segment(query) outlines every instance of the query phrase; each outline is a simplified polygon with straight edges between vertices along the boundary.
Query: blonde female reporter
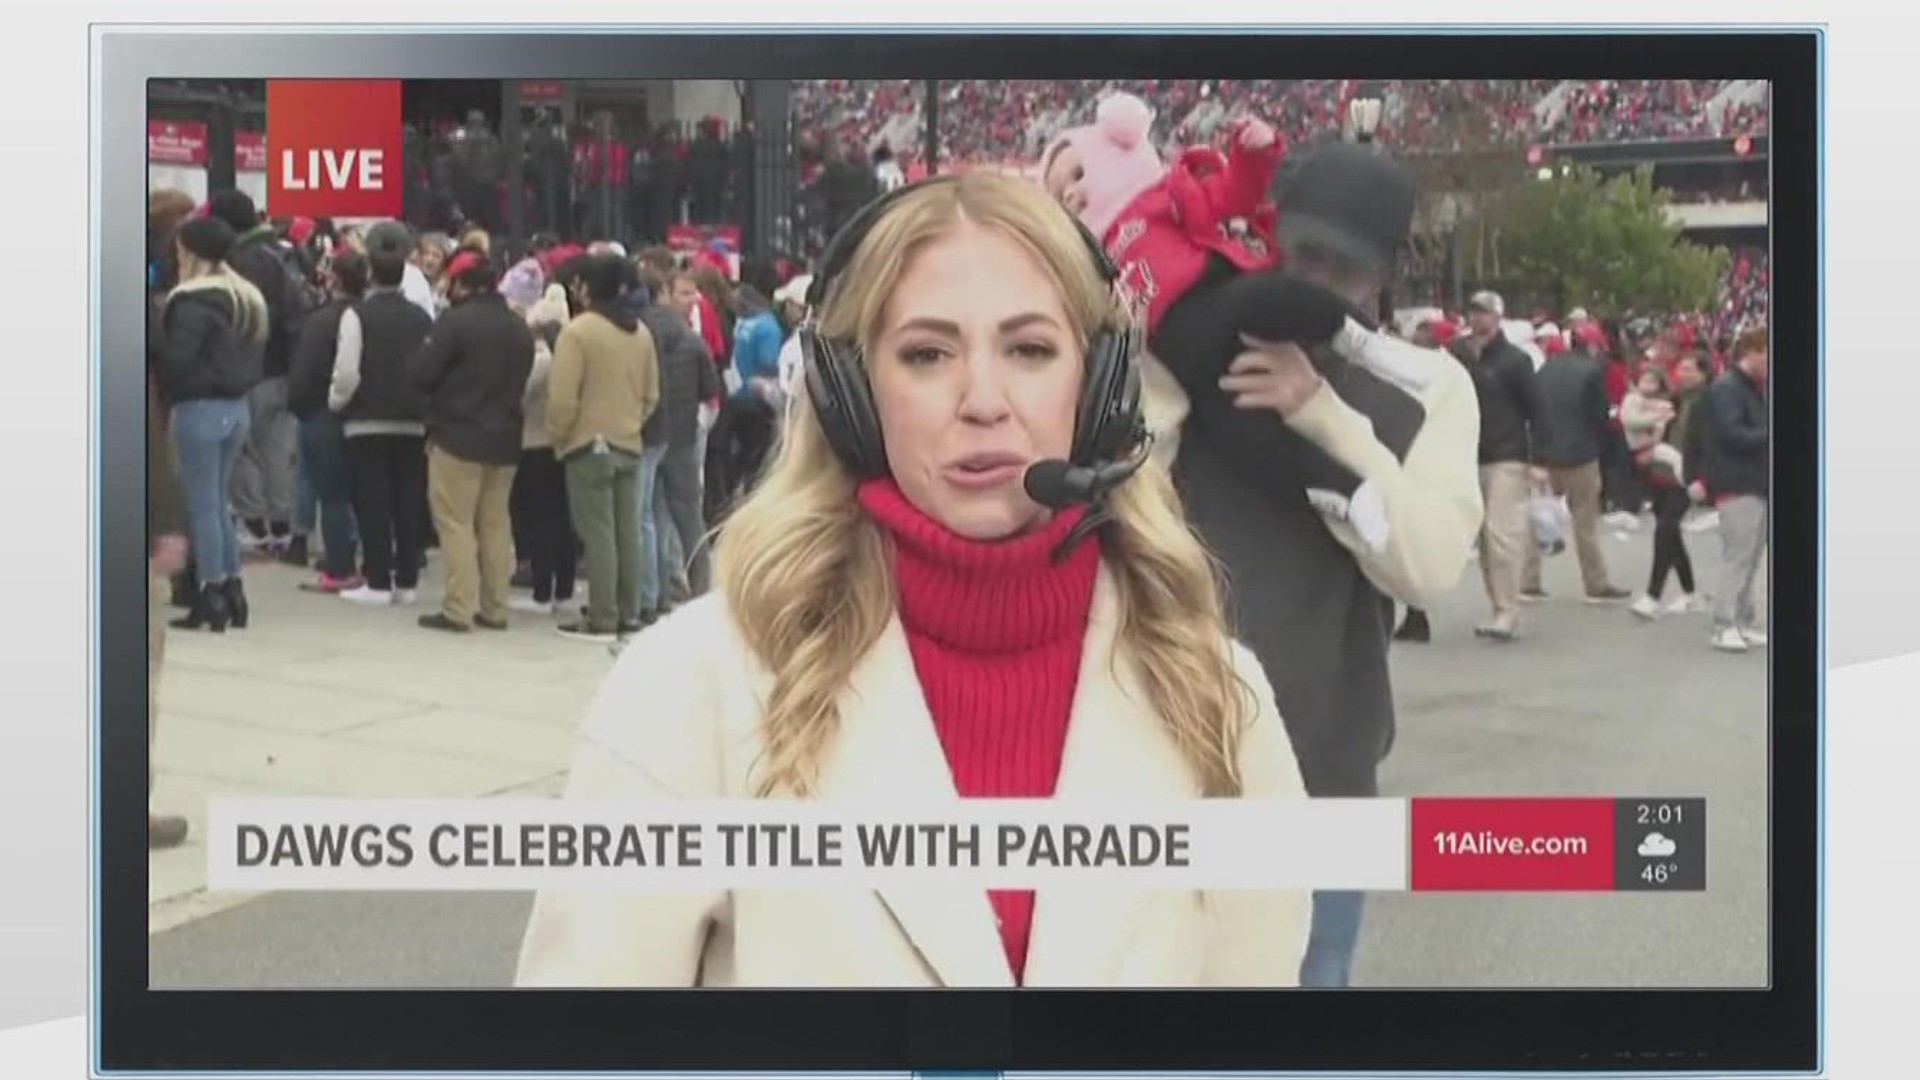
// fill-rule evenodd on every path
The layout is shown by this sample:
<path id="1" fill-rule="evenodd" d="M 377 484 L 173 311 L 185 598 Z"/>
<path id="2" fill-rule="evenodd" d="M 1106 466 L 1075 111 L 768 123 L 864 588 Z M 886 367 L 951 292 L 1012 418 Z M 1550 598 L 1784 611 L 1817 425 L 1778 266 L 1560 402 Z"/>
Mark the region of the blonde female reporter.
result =
<path id="1" fill-rule="evenodd" d="M 1044 191 L 1018 180 L 975 174 L 903 188 L 852 228 L 844 267 L 828 266 L 818 332 L 872 396 L 882 464 L 863 479 L 803 398 L 767 476 L 731 517 L 717 541 L 717 589 L 632 642 L 588 713 L 566 796 L 579 799 L 819 799 L 920 808 L 975 797 L 1137 800 L 1306 796 L 1259 664 L 1227 636 L 1211 561 L 1186 526 L 1166 473 L 1151 464 L 1109 494 L 1110 519 L 1057 559 L 1087 507 L 1051 511 L 1030 500 L 1021 483 L 1028 463 L 1070 457 L 1091 346 L 1125 319 L 1094 250 Z M 1051 888 L 1034 893 L 893 885 L 878 891 L 541 892 L 534 906 L 515 981 L 536 986 L 1295 986 L 1310 915 L 1306 892 Z"/>

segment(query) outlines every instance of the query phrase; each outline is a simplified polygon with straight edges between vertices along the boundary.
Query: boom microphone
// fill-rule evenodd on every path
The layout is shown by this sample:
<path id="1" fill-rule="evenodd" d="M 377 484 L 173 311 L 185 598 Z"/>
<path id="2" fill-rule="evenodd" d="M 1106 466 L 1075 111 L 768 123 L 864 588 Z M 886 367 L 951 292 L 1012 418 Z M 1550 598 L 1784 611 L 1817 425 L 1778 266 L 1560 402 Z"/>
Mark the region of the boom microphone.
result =
<path id="1" fill-rule="evenodd" d="M 1093 466 L 1078 466 L 1061 459 L 1043 459 L 1030 466 L 1023 476 L 1023 488 L 1033 501 L 1056 511 L 1078 504 L 1096 503 L 1108 492 L 1135 474 L 1148 460 L 1152 439 L 1150 433 L 1137 450 L 1127 458 Z"/>

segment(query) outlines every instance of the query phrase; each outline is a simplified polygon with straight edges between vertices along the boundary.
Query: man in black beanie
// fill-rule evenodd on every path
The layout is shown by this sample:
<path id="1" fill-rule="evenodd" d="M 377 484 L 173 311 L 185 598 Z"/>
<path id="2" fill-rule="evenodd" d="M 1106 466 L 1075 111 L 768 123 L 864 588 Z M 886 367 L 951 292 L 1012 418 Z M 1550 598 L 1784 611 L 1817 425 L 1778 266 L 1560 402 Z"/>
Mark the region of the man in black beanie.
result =
<path id="1" fill-rule="evenodd" d="M 298 423 L 287 406 L 289 365 L 308 307 L 301 274 L 291 248 L 285 246 L 270 223 L 261 221 L 251 197 L 238 190 L 221 190 L 209 197 L 209 215 L 225 222 L 237 236 L 227 261 L 233 270 L 256 287 L 267 304 L 268 337 L 263 358 L 263 378 L 249 395 L 250 425 L 247 441 L 236 465 L 231 496 L 236 514 L 247 524 L 243 544 L 283 548 L 290 543 L 297 472 Z"/>
<path id="2" fill-rule="evenodd" d="M 1173 470 L 1192 523 L 1228 571 L 1239 637 L 1259 655 L 1312 797 L 1368 797 L 1378 795 L 1377 769 L 1393 742 L 1394 711 L 1387 657 L 1393 599 L 1428 607 L 1456 585 L 1482 516 L 1476 457 L 1479 417 L 1472 381 L 1451 357 L 1390 337 L 1375 325 L 1382 293 L 1411 226 L 1415 192 L 1407 171 L 1373 148 L 1335 143 L 1308 151 L 1277 181 L 1285 275 L 1239 275 L 1222 262 L 1168 311 L 1148 348 L 1190 399 Z M 1301 982 L 1311 986 L 1346 986 L 1357 939 L 1362 893 L 1318 892 Z M 1327 338 L 1300 340 L 1295 329 L 1307 324 L 1340 327 Z"/>

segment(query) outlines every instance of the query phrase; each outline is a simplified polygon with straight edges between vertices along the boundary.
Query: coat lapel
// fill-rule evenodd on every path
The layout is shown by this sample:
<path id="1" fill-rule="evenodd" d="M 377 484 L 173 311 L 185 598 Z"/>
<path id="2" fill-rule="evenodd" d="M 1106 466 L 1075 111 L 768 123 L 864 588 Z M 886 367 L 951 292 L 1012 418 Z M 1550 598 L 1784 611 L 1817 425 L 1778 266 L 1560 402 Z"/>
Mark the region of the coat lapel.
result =
<path id="1" fill-rule="evenodd" d="M 1128 670 L 1115 659 L 1119 596 L 1104 565 L 1097 578 L 1056 798 L 1114 805 L 1185 799 L 1197 795 L 1194 780 Z M 880 819 L 898 816 L 902 807 L 934 805 L 959 798 L 897 617 L 855 670 L 842 706 L 836 749 L 820 780 L 819 798 L 871 805 Z M 1031 986 L 1112 985 L 1130 954 L 1129 942 L 1141 931 L 1153 893 L 1082 886 L 1041 889 L 1036 898 L 1024 983 Z M 1013 987 L 993 911 L 984 890 L 895 884 L 879 891 L 880 898 L 944 986 Z"/>
<path id="2" fill-rule="evenodd" d="M 1098 577 L 1056 795 L 1056 799 L 1112 806 L 1187 799 L 1197 796 L 1195 782 L 1127 664 L 1115 655 L 1119 615 L 1117 589 L 1104 565 Z M 1130 944 L 1141 932 L 1153 893 L 1147 890 L 1078 886 L 1045 888 L 1037 893 L 1024 982 L 1028 986 L 1114 985 L 1131 950 Z"/>
<path id="3" fill-rule="evenodd" d="M 848 693 L 843 697 L 836 749 L 820 780 L 820 799 L 872 805 L 878 821 L 899 816 L 902 807 L 937 805 L 958 798 L 949 765 L 928 711 L 902 627 L 896 616 L 853 673 Z M 986 891 L 939 886 L 891 885 L 878 894 L 925 962 L 945 986 L 1011 987 L 1013 982 Z"/>

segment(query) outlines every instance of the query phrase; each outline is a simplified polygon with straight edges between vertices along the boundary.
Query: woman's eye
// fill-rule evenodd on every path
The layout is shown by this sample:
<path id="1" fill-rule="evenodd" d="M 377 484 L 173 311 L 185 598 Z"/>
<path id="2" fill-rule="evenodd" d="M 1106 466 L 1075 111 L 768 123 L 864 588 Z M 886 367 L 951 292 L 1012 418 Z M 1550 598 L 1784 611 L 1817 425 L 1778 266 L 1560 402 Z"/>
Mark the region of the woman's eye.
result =
<path id="1" fill-rule="evenodd" d="M 904 347 L 899 354 L 900 358 L 910 366 L 926 366 L 938 363 L 945 355 L 943 350 L 935 346 L 924 345 Z"/>
<path id="2" fill-rule="evenodd" d="M 1058 354 L 1058 350 L 1051 343 L 1035 341 L 1016 344 L 1013 349 L 1014 354 L 1022 359 L 1029 360 L 1050 360 Z"/>

